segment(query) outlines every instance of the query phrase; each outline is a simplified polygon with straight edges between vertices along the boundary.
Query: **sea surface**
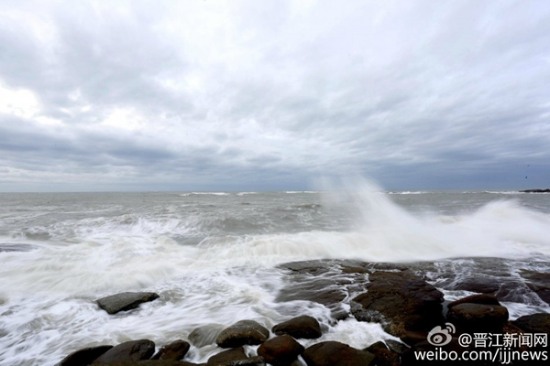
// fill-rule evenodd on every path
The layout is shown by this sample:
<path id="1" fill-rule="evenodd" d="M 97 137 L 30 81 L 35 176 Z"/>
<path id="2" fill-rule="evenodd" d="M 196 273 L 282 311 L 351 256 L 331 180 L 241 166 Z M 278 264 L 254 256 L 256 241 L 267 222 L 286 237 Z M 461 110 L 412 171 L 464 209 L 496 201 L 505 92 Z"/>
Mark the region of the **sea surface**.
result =
<path id="1" fill-rule="evenodd" d="M 302 342 L 306 345 L 323 340 L 338 340 L 361 349 L 378 340 L 391 338 L 378 324 L 360 323 L 351 318 L 338 322 L 333 321 L 329 310 L 322 305 L 307 301 L 277 302 L 277 293 L 287 285 L 288 273 L 280 265 L 287 262 L 322 259 L 351 259 L 372 262 L 421 262 L 441 270 L 432 271 L 432 281 L 436 287 L 452 271 L 454 276 L 469 275 L 479 269 L 478 257 L 514 277 L 521 268 L 550 273 L 550 194 L 530 194 L 514 192 L 388 192 L 368 184 L 319 192 L 271 192 L 71 193 L 0 193 L 0 366 L 54 365 L 69 353 L 84 347 L 103 344 L 116 344 L 127 340 L 149 338 L 159 346 L 180 338 L 185 339 L 194 328 L 214 323 L 226 326 L 243 319 L 255 319 L 268 327 L 298 315 L 309 314 L 320 320 L 326 333 L 320 340 Z M 132 311 L 111 315 L 99 309 L 94 301 L 98 298 L 124 291 L 155 291 L 161 297 Z M 523 301 L 506 302 L 512 318 L 538 312 L 550 312 L 549 305 L 529 293 Z M 199 362 L 220 351 L 215 346 L 191 347 L 189 361 Z M 469 294 L 462 291 L 445 291 L 446 298 L 450 299 Z"/>

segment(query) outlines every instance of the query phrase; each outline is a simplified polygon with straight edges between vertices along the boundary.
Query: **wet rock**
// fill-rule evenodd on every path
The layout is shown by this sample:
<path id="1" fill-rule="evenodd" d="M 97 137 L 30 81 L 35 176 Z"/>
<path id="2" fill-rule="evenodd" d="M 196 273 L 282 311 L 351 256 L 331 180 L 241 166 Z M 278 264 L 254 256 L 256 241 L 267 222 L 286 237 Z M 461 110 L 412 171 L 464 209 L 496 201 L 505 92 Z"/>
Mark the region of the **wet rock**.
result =
<path id="1" fill-rule="evenodd" d="M 216 339 L 216 343 L 219 347 L 228 348 L 238 347 L 244 345 L 257 345 L 266 341 L 269 336 L 269 331 L 264 327 L 255 321 L 251 320 L 241 320 L 220 332 L 220 333 Z"/>
<path id="2" fill-rule="evenodd" d="M 110 349 L 94 361 L 92 365 L 97 366 L 107 365 L 126 362 L 133 362 L 150 359 L 155 350 L 155 343 L 149 340 L 136 340 L 122 343 Z"/>
<path id="3" fill-rule="evenodd" d="M 488 331 L 497 332 L 502 330 L 503 325 L 507 322 L 509 314 L 507 308 L 501 305 L 472 303 L 460 303 L 449 308 L 447 316 L 448 321 L 455 325 L 459 330 L 470 331 Z"/>
<path id="4" fill-rule="evenodd" d="M 500 305 L 499 301 L 494 295 L 484 294 L 474 294 L 476 295 L 471 295 L 454 301 L 449 303 L 447 307 L 451 308 L 456 305 L 467 303 L 481 304 L 488 305 Z"/>
<path id="5" fill-rule="evenodd" d="M 367 292 L 354 298 L 351 307 L 353 315 L 360 321 L 380 322 L 388 333 L 401 337 L 408 331 L 428 331 L 438 324 L 443 322 L 442 308 L 443 294 L 434 287 L 418 277 L 412 272 L 407 270 L 398 272 L 385 272 L 379 271 L 371 274 Z"/>
<path id="6" fill-rule="evenodd" d="M 322 333 L 320 325 L 318 321 L 314 318 L 306 315 L 293 318 L 289 320 L 276 325 L 272 329 L 273 333 L 280 335 L 287 334 L 295 338 L 315 339 L 321 337 Z"/>
<path id="7" fill-rule="evenodd" d="M 119 312 L 133 309 L 137 307 L 141 304 L 145 302 L 149 302 L 155 300 L 160 296 L 158 294 L 151 292 L 125 292 L 113 295 L 112 295 L 96 300 L 96 302 L 100 308 L 106 311 L 110 314 L 114 314 Z"/>
<path id="8" fill-rule="evenodd" d="M 198 364 L 184 361 L 170 360 L 147 360 L 143 361 L 124 363 L 117 363 L 109 366 L 206 366 L 206 364 Z"/>
<path id="9" fill-rule="evenodd" d="M 527 286 L 533 291 L 544 301 L 550 305 L 550 273 L 546 272 L 540 272 L 528 270 L 522 270 L 520 273 L 521 276 L 527 280 Z"/>
<path id="10" fill-rule="evenodd" d="M 380 341 L 373 344 L 364 350 L 372 353 L 375 357 L 375 364 L 378 366 L 399 366 L 401 357 L 400 354 L 392 350 L 391 350 L 384 342 Z"/>
<path id="11" fill-rule="evenodd" d="M 308 366 L 367 366 L 372 365 L 375 358 L 374 355 L 369 352 L 356 349 L 342 343 L 334 341 L 328 341 L 315 344 L 307 348 L 302 355 Z"/>
<path id="12" fill-rule="evenodd" d="M 154 360 L 180 360 L 186 355 L 190 348 L 190 344 L 183 340 L 177 340 L 161 348 L 153 357 Z"/>
<path id="13" fill-rule="evenodd" d="M 239 347 L 223 351 L 213 356 L 208 359 L 207 366 L 265 366 L 264 358 L 258 357 L 248 357 L 245 352 L 243 347 Z"/>
<path id="14" fill-rule="evenodd" d="M 496 293 L 500 288 L 500 283 L 493 279 L 475 278 L 463 280 L 455 286 L 454 286 L 453 290 L 461 290 L 479 293 Z"/>
<path id="15" fill-rule="evenodd" d="M 114 347 L 111 345 L 101 345 L 103 346 L 90 347 L 79 350 L 72 353 L 67 356 L 60 362 L 58 366 L 85 366 L 90 364 L 103 354 L 109 350 Z"/>
<path id="16" fill-rule="evenodd" d="M 520 317 L 511 323 L 526 332 L 531 333 L 546 333 L 550 334 L 550 313 L 539 313 Z"/>
<path id="17" fill-rule="evenodd" d="M 281 335 L 283 336 L 278 336 L 264 342 L 258 349 L 258 355 L 263 357 L 266 362 L 274 366 L 290 366 L 304 350 L 304 347 L 289 335 Z"/>
<path id="18" fill-rule="evenodd" d="M 207 324 L 196 328 L 192 330 L 188 337 L 189 341 L 195 346 L 200 348 L 201 347 L 215 343 L 218 336 L 225 327 L 224 325 L 218 324 L 212 323 L 214 324 Z"/>

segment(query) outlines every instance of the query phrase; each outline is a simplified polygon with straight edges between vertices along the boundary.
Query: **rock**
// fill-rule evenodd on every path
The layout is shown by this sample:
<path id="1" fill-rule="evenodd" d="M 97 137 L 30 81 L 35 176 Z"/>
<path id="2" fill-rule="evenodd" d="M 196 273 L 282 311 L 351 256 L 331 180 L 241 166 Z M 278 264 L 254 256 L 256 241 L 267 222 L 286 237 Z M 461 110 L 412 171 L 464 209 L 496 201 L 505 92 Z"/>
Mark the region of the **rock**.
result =
<path id="1" fill-rule="evenodd" d="M 305 315 L 303 316 L 296 317 L 276 325 L 272 329 L 273 333 L 280 335 L 287 334 L 295 338 L 300 338 L 313 339 L 321 337 L 322 333 L 320 325 L 318 321 L 314 318 L 310 316 Z"/>
<path id="2" fill-rule="evenodd" d="M 389 349 L 384 342 L 380 341 L 373 344 L 364 350 L 372 353 L 375 357 L 375 364 L 378 366 L 400 366 L 400 354 Z"/>
<path id="3" fill-rule="evenodd" d="M 170 360 L 146 360 L 142 361 L 125 363 L 117 363 L 109 366 L 206 366 L 206 364 L 197 364 L 189 362 L 184 361 Z"/>
<path id="4" fill-rule="evenodd" d="M 535 314 L 522 316 L 511 323 L 526 332 L 531 333 L 545 333 L 550 334 L 550 313 L 539 313 Z"/>
<path id="5" fill-rule="evenodd" d="M 507 308 L 500 305 L 490 304 L 492 305 L 472 303 L 460 303 L 449 308 L 447 316 L 448 321 L 455 325 L 459 330 L 468 331 L 488 331 L 497 332 L 502 330 L 503 325 L 507 322 L 509 314 Z"/>
<path id="6" fill-rule="evenodd" d="M 220 333 L 216 339 L 216 343 L 219 347 L 226 348 L 232 348 L 244 345 L 257 345 L 266 341 L 269 336 L 269 331 L 264 327 L 255 321 L 251 320 L 241 320 L 220 332 Z"/>
<path id="7" fill-rule="evenodd" d="M 224 351 L 212 356 L 208 359 L 207 366 L 264 366 L 265 364 L 263 358 L 259 357 L 252 357 L 250 358 L 246 355 L 243 347 L 239 347 Z"/>
<path id="8" fill-rule="evenodd" d="M 302 356 L 308 366 L 367 366 L 372 365 L 375 358 L 374 355 L 369 352 L 356 349 L 342 343 L 334 341 L 327 341 L 312 345 L 305 350 Z"/>
<path id="9" fill-rule="evenodd" d="M 216 324 L 207 324 L 196 328 L 192 330 L 188 337 L 189 341 L 195 346 L 200 348 L 201 347 L 215 343 L 218 336 L 225 327 L 220 324 Z"/>
<path id="10" fill-rule="evenodd" d="M 266 341 L 258 348 L 258 355 L 263 357 L 266 362 L 274 366 L 287 366 L 297 359 L 298 356 L 304 351 L 304 347 L 289 335 L 281 335 Z"/>
<path id="11" fill-rule="evenodd" d="M 137 307 L 142 303 L 152 301 L 158 298 L 160 296 L 158 294 L 150 292 L 126 292 L 117 294 L 98 299 L 96 301 L 100 308 L 106 311 L 110 314 L 114 314 L 119 312 L 133 309 Z"/>
<path id="12" fill-rule="evenodd" d="M 153 354 L 155 350 L 155 343 L 149 340 L 136 340 L 122 343 L 108 350 L 93 362 L 92 366 L 109 365 L 115 363 L 132 362 L 149 359 Z"/>
<path id="13" fill-rule="evenodd" d="M 477 278 L 462 280 L 461 282 L 454 286 L 453 290 L 461 290 L 479 293 L 496 293 L 500 288 L 500 283 L 493 279 Z"/>
<path id="14" fill-rule="evenodd" d="M 528 270 L 521 270 L 520 275 L 527 280 L 527 286 L 539 296 L 546 303 L 550 304 L 550 273 L 546 272 L 540 272 Z"/>
<path id="15" fill-rule="evenodd" d="M 409 270 L 397 272 L 388 272 L 378 271 L 371 274 L 367 292 L 356 297 L 352 300 L 351 307 L 352 312 L 358 321 L 380 322 L 388 333 L 399 337 L 404 335 L 406 331 L 428 331 L 436 325 L 443 323 L 442 306 L 443 294 L 434 287 L 418 277 Z"/>
<path id="16" fill-rule="evenodd" d="M 479 304 L 490 305 L 500 305 L 499 301 L 494 295 L 484 294 L 476 294 L 472 295 L 453 301 L 448 304 L 448 308 L 451 308 L 456 305 L 467 303 Z"/>
<path id="17" fill-rule="evenodd" d="M 161 348 L 153 357 L 153 359 L 158 360 L 180 360 L 186 355 L 190 348 L 190 344 L 183 340 L 177 340 Z"/>
<path id="18" fill-rule="evenodd" d="M 91 347 L 82 349 L 74 352 L 65 357 L 59 364 L 58 366 L 83 366 L 91 364 L 95 360 L 114 346 L 110 345 L 103 345 L 101 346 Z"/>

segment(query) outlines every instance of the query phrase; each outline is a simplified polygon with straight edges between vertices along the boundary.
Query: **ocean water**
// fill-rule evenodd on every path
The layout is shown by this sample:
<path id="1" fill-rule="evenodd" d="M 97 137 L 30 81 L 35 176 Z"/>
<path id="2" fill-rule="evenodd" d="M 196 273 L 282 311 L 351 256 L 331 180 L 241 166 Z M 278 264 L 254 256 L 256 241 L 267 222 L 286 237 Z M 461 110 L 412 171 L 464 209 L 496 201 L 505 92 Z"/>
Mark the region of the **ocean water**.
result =
<path id="1" fill-rule="evenodd" d="M 185 339 L 194 328 L 209 324 L 229 325 L 241 319 L 254 319 L 269 327 L 293 316 L 309 314 L 320 320 L 326 332 L 322 339 L 302 343 L 306 345 L 323 340 L 338 340 L 362 349 L 377 340 L 391 338 L 378 324 L 360 323 L 352 319 L 336 322 L 331 317 L 330 310 L 319 304 L 301 300 L 282 302 L 276 296 L 288 283 L 288 273 L 278 265 L 287 262 L 322 259 L 351 259 L 372 262 L 424 262 L 436 287 L 485 270 L 489 273 L 495 268 L 514 278 L 522 268 L 550 273 L 550 194 L 527 194 L 512 192 L 386 192 L 367 183 L 320 192 L 283 192 L 59 193 L 0 193 L 0 365 L 54 365 L 69 353 L 84 347 L 102 344 L 115 344 L 132 339 L 149 338 L 159 346 L 180 338 Z M 132 311 L 110 315 L 99 309 L 93 300 L 122 291 L 156 291 L 161 297 Z M 533 293 L 510 297 L 507 303 L 512 318 L 536 312 L 550 312 L 550 307 Z M 215 346 L 192 347 L 188 360 L 198 362 L 219 351 Z M 468 292 L 444 290 L 447 300 L 463 296 Z"/>

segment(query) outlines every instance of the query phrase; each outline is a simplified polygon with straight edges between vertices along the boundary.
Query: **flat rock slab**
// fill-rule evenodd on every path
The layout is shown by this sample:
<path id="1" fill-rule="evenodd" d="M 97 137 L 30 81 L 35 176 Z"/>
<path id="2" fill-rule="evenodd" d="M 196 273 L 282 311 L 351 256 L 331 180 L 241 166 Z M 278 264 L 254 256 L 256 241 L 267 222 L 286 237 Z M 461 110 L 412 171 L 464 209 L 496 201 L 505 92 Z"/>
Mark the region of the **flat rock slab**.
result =
<path id="1" fill-rule="evenodd" d="M 121 311 L 125 311 L 133 309 L 137 307 L 141 304 L 145 302 L 149 302 L 155 300 L 160 296 L 158 294 L 151 292 L 125 292 L 101 298 L 96 301 L 100 308 L 104 310 L 110 314 L 115 314 Z"/>

